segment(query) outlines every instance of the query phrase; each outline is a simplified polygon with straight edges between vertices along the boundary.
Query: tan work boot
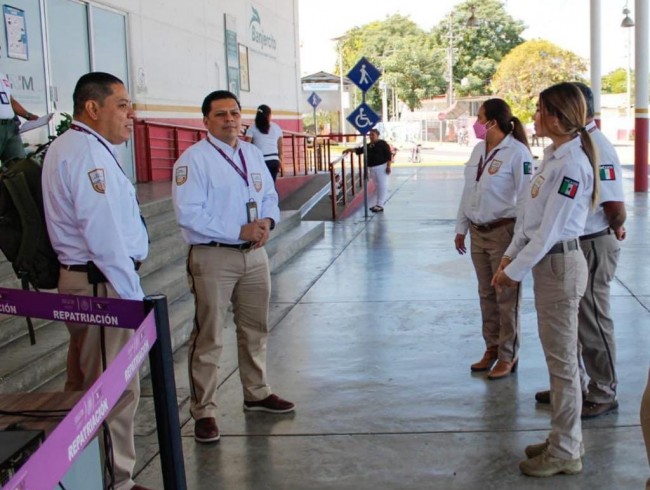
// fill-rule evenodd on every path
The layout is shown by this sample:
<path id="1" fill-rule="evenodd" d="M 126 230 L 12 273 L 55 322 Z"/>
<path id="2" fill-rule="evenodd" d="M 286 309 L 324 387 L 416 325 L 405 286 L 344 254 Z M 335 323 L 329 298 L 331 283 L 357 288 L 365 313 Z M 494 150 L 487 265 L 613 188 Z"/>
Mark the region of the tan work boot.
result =
<path id="1" fill-rule="evenodd" d="M 471 365 L 471 371 L 475 372 L 482 371 L 487 371 L 491 369 L 494 364 L 497 360 L 498 356 L 498 346 L 494 346 L 488 348 L 485 352 L 482 359 L 476 363 Z"/>
<path id="2" fill-rule="evenodd" d="M 539 477 L 549 477 L 560 473 L 567 474 L 576 474 L 582 472 L 582 463 L 581 458 L 572 459 L 568 460 L 557 458 L 549 454 L 545 449 L 542 453 L 530 459 L 520 462 L 519 467 L 522 473 L 528 476 Z"/>
<path id="3" fill-rule="evenodd" d="M 525 448 L 525 452 L 526 456 L 530 459 L 535 457 L 539 455 L 547 449 L 549 445 L 549 441 L 547 438 L 544 443 L 530 445 Z M 580 448 L 579 453 L 580 453 L 580 457 L 584 457 L 585 451 L 584 443 L 581 440 L 580 444 Z"/>
<path id="4" fill-rule="evenodd" d="M 499 359 L 494 367 L 488 375 L 488 379 L 493 380 L 503 378 L 507 376 L 512 373 L 515 373 L 517 369 L 518 361 L 510 362 Z"/>

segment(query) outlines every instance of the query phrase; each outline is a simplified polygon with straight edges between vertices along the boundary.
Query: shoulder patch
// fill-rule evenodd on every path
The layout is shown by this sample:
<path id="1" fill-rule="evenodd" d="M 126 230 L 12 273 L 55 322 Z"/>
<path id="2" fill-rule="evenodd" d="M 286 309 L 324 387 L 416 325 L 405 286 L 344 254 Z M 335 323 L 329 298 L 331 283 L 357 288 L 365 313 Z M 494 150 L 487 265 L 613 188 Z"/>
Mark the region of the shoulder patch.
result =
<path id="1" fill-rule="evenodd" d="M 181 186 L 182 185 L 187 181 L 188 173 L 188 167 L 186 166 L 180 166 L 176 168 L 175 177 L 175 181 L 177 186 Z"/>
<path id="2" fill-rule="evenodd" d="M 263 186 L 262 175 L 261 173 L 251 173 L 251 178 L 253 182 L 256 192 L 260 192 L 261 191 Z"/>
<path id="3" fill-rule="evenodd" d="M 106 184 L 104 170 L 103 168 L 98 168 L 90 171 L 88 173 L 89 178 L 92 186 L 95 191 L 104 195 L 106 191 Z"/>
<path id="4" fill-rule="evenodd" d="M 558 191 L 563 196 L 573 199 L 575 196 L 579 187 L 579 182 L 575 180 L 568 177 L 564 177 L 562 182 Z"/>
<path id="5" fill-rule="evenodd" d="M 532 162 L 526 161 L 524 161 L 523 164 L 523 169 L 524 175 L 532 175 L 532 171 L 533 167 Z"/>
<path id="6" fill-rule="evenodd" d="M 534 198 L 539 194 L 539 191 L 541 187 L 545 180 L 545 179 L 542 175 L 538 175 L 533 182 L 531 186 L 531 197 Z"/>
<path id="7" fill-rule="evenodd" d="M 600 170 L 599 174 L 601 182 L 602 181 L 609 181 L 616 180 L 616 177 L 614 169 L 614 165 L 609 164 L 605 164 L 600 166 Z"/>

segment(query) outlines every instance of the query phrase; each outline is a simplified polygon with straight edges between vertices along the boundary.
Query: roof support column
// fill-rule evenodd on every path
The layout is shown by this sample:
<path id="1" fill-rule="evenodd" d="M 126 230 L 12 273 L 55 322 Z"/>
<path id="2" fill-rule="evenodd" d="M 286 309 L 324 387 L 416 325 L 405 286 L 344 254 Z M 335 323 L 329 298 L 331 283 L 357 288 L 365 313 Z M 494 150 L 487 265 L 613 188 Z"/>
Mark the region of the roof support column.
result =
<path id="1" fill-rule="evenodd" d="M 590 51 L 591 67 L 590 71 L 591 77 L 591 89 L 593 93 L 594 115 L 595 122 L 600 129 L 601 125 L 601 106 L 602 72 L 601 61 L 602 57 L 601 28 L 601 0 L 590 0 Z"/>
<path id="2" fill-rule="evenodd" d="M 634 192 L 648 192 L 648 186 L 648 96 L 649 92 L 648 85 L 648 48 L 649 44 L 648 27 L 648 17 L 649 9 L 647 0 L 635 0 L 635 77 L 635 139 Z"/>

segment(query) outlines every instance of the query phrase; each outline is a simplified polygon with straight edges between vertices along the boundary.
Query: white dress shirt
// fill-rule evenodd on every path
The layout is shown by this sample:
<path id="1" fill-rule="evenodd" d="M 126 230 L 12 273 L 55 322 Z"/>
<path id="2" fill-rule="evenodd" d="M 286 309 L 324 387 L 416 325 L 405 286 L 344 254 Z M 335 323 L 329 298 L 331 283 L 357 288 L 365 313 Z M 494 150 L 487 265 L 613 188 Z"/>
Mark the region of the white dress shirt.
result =
<path id="1" fill-rule="evenodd" d="M 279 159 L 278 148 L 278 141 L 283 135 L 282 130 L 276 123 L 270 122 L 269 132 L 265 134 L 260 131 L 255 124 L 253 124 L 247 128 L 246 136 L 252 138 L 252 143 L 259 148 L 262 152 L 266 160 Z"/>
<path id="2" fill-rule="evenodd" d="M 206 244 L 212 241 L 228 244 L 238 244 L 245 243 L 239 237 L 242 226 L 248 223 L 247 203 L 252 199 L 256 202 L 259 218 L 272 218 L 277 224 L 280 216 L 278 205 L 278 198 L 273 181 L 259 149 L 250 143 L 238 141 L 236 149 L 208 134 L 209 142 L 205 139 L 194 144 L 184 152 L 175 164 L 173 172 L 172 195 L 177 219 L 183 236 L 188 244 Z M 213 145 L 221 149 L 243 173 L 244 166 L 240 156 L 240 149 L 246 165 L 246 182 L 242 177 L 220 153 Z"/>
<path id="3" fill-rule="evenodd" d="M 121 298 L 141 300 L 144 296 L 139 277 L 134 268 L 133 260 L 143 261 L 148 253 L 148 235 L 141 217 L 134 187 L 119 166 L 113 152 L 112 145 L 89 127 L 77 121 L 72 123 L 88 132 L 70 129 L 54 141 L 48 149 L 43 165 L 42 182 L 46 221 L 51 242 L 60 262 L 66 265 L 83 265 L 92 260 L 106 277 Z"/>
<path id="4" fill-rule="evenodd" d="M 525 200 L 526 193 L 533 171 L 533 158 L 528 148 L 511 135 L 508 135 L 486 156 L 486 141 L 481 141 L 476 145 L 465 167 L 465 183 L 462 196 L 457 215 L 456 233 L 465 235 L 469 229 L 470 223 L 485 224 L 504 218 L 516 218 L 519 205 Z"/>
<path id="5" fill-rule="evenodd" d="M 555 149 L 552 144 L 544 150 L 544 159 L 538 171 L 534 176 L 529 187 L 530 193 L 525 202 L 521 218 L 521 222 L 505 255 L 514 259 L 504 270 L 507 276 L 516 281 L 521 281 L 528 272 L 542 259 L 555 243 L 579 237 L 583 232 L 590 206 L 594 185 L 594 175 L 588 158 L 582 149 L 580 137 L 576 137 Z"/>
<path id="6" fill-rule="evenodd" d="M 618 156 L 614 147 L 599 129 L 594 120 L 585 127 L 591 135 L 593 141 L 599 152 L 600 160 L 599 204 L 595 209 L 591 209 L 585 226 L 584 235 L 596 233 L 605 229 L 610 225 L 604 212 L 602 204 L 606 202 L 624 202 L 624 195 L 622 173 L 622 169 Z"/>

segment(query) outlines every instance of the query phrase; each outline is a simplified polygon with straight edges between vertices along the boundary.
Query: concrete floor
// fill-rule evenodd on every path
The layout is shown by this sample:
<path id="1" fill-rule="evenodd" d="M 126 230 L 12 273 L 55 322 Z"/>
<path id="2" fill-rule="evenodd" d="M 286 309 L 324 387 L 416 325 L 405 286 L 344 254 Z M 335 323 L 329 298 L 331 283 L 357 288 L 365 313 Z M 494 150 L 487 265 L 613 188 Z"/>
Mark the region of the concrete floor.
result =
<path id="1" fill-rule="evenodd" d="M 471 374 L 468 366 L 483 354 L 476 280 L 469 256 L 458 256 L 453 247 L 454 221 L 462 183 L 461 167 L 399 168 L 391 176 L 391 197 L 384 214 L 364 218 L 362 209 L 344 222 L 328 224 L 325 238 L 274 274 L 268 371 L 274 391 L 298 404 L 295 415 L 243 413 L 241 386 L 237 373 L 232 336 L 223 358 L 219 393 L 221 442 L 211 445 L 196 444 L 185 404 L 182 415 L 185 467 L 189 489 L 277 490 L 338 489 L 642 489 L 650 472 L 639 424 L 639 404 L 648 374 L 650 354 L 650 277 L 645 256 L 650 238 L 647 195 L 632 194 L 632 173 L 626 170 L 629 222 L 611 302 L 617 327 L 620 410 L 615 414 L 582 423 L 586 450 L 582 474 L 533 480 L 520 474 L 517 465 L 527 444 L 543 441 L 549 428 L 549 409 L 535 404 L 533 393 L 548 386 L 548 376 L 537 333 L 530 278 L 524 283 L 523 328 L 519 372 L 509 378 L 489 382 L 483 374 Z M 139 423 L 139 484 L 163 489 L 151 418 Z M 179 352 L 177 376 L 179 400 L 188 394 L 184 352 Z"/>

